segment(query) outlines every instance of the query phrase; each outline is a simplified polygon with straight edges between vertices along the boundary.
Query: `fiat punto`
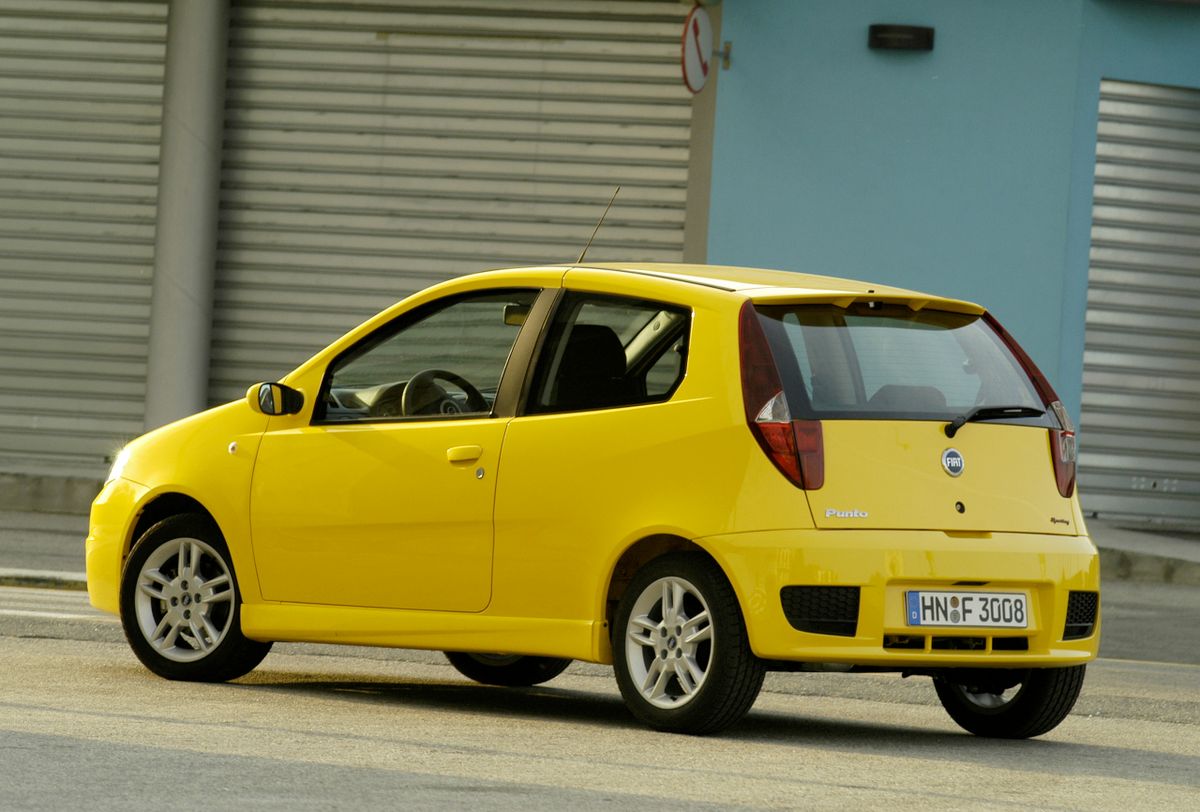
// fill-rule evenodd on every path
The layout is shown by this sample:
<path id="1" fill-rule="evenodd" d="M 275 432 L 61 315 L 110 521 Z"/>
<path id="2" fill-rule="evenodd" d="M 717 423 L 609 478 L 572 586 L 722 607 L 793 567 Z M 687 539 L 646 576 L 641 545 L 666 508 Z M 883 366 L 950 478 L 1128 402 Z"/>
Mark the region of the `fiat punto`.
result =
<path id="1" fill-rule="evenodd" d="M 246 397 L 151 432 L 124 447 L 92 509 L 87 547 L 88 589 L 94 606 L 120 615 L 129 643 L 146 668 L 170 680 L 227 681 L 259 665 L 275 640 L 443 649 L 454 668 L 479 683 L 523 687 L 551 680 L 573 660 L 612 664 L 620 691 L 634 717 L 657 729 L 706 734 L 734 724 L 751 708 L 767 670 L 835 670 L 928 676 L 953 721 L 979 736 L 1022 738 L 1047 733 L 1071 711 L 1099 638 L 1099 566 L 1075 496 L 1075 437 L 1067 413 L 1031 359 L 984 309 L 971 303 L 874 284 L 785 272 L 703 266 L 616 264 L 530 268 L 463 276 L 412 296 L 353 330 L 280 380 L 251 385 Z"/>

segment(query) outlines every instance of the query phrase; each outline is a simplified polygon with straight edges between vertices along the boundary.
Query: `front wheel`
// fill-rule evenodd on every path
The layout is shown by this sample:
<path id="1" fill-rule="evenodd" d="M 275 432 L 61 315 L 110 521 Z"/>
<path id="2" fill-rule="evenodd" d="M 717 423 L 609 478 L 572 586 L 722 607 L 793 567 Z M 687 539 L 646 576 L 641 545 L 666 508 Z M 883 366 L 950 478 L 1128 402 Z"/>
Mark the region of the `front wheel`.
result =
<path id="1" fill-rule="evenodd" d="M 445 652 L 446 657 L 454 668 L 464 676 L 483 684 L 510 687 L 527 687 L 547 682 L 562 673 L 571 663 L 571 659 L 501 654 L 484 654 L 457 652 Z"/>
<path id="2" fill-rule="evenodd" d="M 691 734 L 715 733 L 737 722 L 751 709 L 761 687 L 766 669 L 750 649 L 738 601 L 728 580 L 716 565 L 700 554 L 668 554 L 652 561 L 635 576 L 621 599 L 614 629 L 613 651 L 616 678 L 624 700 L 635 717 L 656 729 Z"/>
<path id="3" fill-rule="evenodd" d="M 221 534 L 210 520 L 200 515 L 176 515 L 154 525 L 141 537 L 125 564 L 120 587 L 121 620 L 128 641 L 135 654 L 150 671 L 169 679 L 214 682 L 232 680 L 249 672 L 261 662 L 272 646 L 243 637 L 240 626 L 240 598 L 230 554 Z"/>
<path id="4" fill-rule="evenodd" d="M 1047 669 L 965 671 L 961 675 L 950 669 L 934 678 L 935 689 L 943 706 L 954 721 L 967 731 L 983 737 L 1015 739 L 1028 738 L 1044 734 L 1059 725 L 1071 711 L 1080 693 L 1087 666 L 1079 665 L 1065 668 Z"/>

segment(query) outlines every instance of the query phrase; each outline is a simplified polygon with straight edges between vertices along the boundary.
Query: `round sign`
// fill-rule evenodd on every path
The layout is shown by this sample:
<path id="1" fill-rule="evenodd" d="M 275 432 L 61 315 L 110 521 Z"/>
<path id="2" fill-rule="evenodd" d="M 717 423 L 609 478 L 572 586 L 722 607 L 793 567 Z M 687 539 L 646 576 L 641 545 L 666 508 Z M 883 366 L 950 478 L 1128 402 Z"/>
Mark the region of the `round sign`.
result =
<path id="1" fill-rule="evenodd" d="M 711 71 L 716 67 L 712 64 L 713 44 L 713 35 L 711 21 L 705 9 L 698 5 L 692 8 L 685 21 L 681 44 L 681 59 L 684 84 L 694 94 L 703 89 Z"/>
<path id="2" fill-rule="evenodd" d="M 961 475 L 964 469 L 964 460 L 962 455 L 957 449 L 949 448 L 943 451 L 941 459 L 943 467 L 946 473 L 953 477 L 957 477 Z"/>

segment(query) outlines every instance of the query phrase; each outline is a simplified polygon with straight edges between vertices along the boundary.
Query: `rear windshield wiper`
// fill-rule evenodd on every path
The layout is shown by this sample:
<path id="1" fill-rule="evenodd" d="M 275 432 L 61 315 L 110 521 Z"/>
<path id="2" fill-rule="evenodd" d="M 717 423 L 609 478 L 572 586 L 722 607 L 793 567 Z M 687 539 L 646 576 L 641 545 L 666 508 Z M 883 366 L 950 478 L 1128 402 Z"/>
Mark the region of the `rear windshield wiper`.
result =
<path id="1" fill-rule="evenodd" d="M 1025 406 L 980 406 L 963 415 L 957 416 L 944 427 L 944 431 L 947 437 L 953 438 L 960 428 L 969 422 L 973 422 L 1014 418 L 1039 417 L 1046 413 L 1043 409 Z"/>

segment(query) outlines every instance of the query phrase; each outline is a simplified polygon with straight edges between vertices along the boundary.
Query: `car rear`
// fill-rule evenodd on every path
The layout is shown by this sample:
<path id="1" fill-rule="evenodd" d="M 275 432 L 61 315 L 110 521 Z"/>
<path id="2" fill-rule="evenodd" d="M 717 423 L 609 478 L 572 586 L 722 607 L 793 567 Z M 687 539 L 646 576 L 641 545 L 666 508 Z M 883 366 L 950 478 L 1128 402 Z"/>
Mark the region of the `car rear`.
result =
<path id="1" fill-rule="evenodd" d="M 1095 657 L 1099 640 L 1099 571 L 1096 550 L 1086 535 L 1074 490 L 1074 433 L 1061 403 L 1035 365 L 989 314 L 972 304 L 923 296 L 853 294 L 808 297 L 777 292 L 744 302 L 737 325 L 742 395 L 748 435 L 787 485 L 775 498 L 804 499 L 811 513 L 812 527 L 774 529 L 713 539 L 741 596 L 754 653 L 766 660 L 840 664 L 935 674 L 946 668 L 1040 668 L 1081 664 Z"/>

